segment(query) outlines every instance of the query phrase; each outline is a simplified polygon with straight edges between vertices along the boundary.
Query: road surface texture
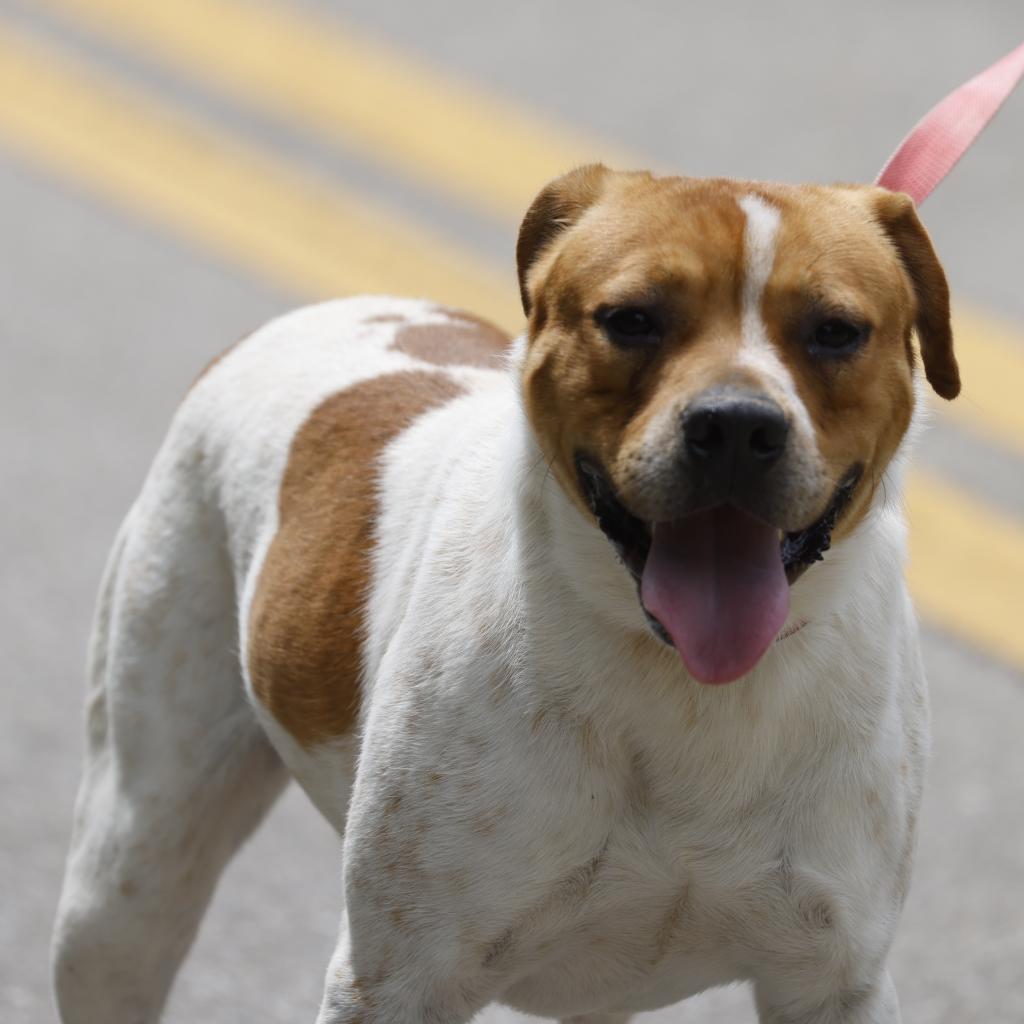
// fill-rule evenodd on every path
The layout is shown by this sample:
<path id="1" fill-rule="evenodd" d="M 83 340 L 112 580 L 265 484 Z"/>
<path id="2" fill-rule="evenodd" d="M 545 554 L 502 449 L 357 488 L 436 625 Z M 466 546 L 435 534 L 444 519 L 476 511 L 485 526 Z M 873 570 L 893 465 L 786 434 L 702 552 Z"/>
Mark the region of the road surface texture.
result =
<path id="1" fill-rule="evenodd" d="M 802 181 L 869 181 L 906 130 L 935 100 L 1024 38 L 1020 0 L 945 1 L 693 4 L 646 0 L 628 4 L 381 0 L 177 0 L 163 5 L 111 0 L 0 0 L 0 535 L 4 714 L 0 724 L 0 1022 L 40 1024 L 54 1020 L 47 952 L 80 763 L 83 656 L 93 600 L 107 549 L 183 392 L 208 358 L 270 316 L 312 298 L 364 289 L 418 292 L 464 302 L 516 328 L 513 247 L 517 216 L 548 175 L 590 155 L 685 173 Z M 920 450 L 910 503 L 915 548 L 911 580 L 922 611 L 936 739 L 913 890 L 891 959 L 907 1024 L 1020 1024 L 1024 1015 L 1024 421 L 1017 393 L 1024 382 L 1024 302 L 1019 242 L 1024 233 L 1024 90 L 922 211 L 949 272 L 961 320 L 966 390 L 958 411 L 938 411 Z M 340 910 L 339 843 L 293 787 L 227 873 L 165 1014 L 172 1024 L 293 1024 L 313 1020 Z M 638 1018 L 644 1024 L 747 1024 L 755 1019 L 748 992 L 736 987 Z M 526 1020 L 496 1007 L 479 1016 L 481 1024 Z"/>

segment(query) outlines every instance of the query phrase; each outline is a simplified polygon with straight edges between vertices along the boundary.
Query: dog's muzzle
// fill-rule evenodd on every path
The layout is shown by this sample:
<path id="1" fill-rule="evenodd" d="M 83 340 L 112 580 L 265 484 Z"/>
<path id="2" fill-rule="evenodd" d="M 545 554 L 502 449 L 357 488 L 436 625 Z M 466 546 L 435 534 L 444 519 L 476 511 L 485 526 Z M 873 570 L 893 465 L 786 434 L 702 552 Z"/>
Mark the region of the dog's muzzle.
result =
<path id="1" fill-rule="evenodd" d="M 637 584 L 642 606 L 656 636 L 677 648 L 694 677 L 705 682 L 726 682 L 745 674 L 756 664 L 784 624 L 789 606 L 788 587 L 829 549 L 833 529 L 850 500 L 861 474 L 861 466 L 852 466 L 836 486 L 824 514 L 802 529 L 787 531 L 773 524 L 799 522 L 799 510 L 786 500 L 794 475 L 786 458 L 791 429 L 782 408 L 765 396 L 732 390 L 718 390 L 699 396 L 683 413 L 677 470 L 686 483 L 685 496 L 654 522 L 635 516 L 620 498 L 602 465 L 587 453 L 576 453 L 578 483 L 598 524 Z"/>

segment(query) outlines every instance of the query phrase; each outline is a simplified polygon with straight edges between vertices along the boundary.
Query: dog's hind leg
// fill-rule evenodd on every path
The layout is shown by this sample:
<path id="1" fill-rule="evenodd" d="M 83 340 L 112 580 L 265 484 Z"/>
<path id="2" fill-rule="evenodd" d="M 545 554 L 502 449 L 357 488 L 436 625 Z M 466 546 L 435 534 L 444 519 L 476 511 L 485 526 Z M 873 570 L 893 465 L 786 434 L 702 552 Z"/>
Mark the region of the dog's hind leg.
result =
<path id="1" fill-rule="evenodd" d="M 270 807 L 286 781 L 283 766 L 256 724 L 246 698 L 238 664 L 235 590 L 219 518 L 171 487 L 154 487 L 152 477 L 121 531 L 107 567 L 91 643 L 86 756 L 54 939 L 55 986 L 61 1018 L 66 1024 L 140 1024 L 157 1020 L 178 965 L 190 946 L 222 868 Z"/>

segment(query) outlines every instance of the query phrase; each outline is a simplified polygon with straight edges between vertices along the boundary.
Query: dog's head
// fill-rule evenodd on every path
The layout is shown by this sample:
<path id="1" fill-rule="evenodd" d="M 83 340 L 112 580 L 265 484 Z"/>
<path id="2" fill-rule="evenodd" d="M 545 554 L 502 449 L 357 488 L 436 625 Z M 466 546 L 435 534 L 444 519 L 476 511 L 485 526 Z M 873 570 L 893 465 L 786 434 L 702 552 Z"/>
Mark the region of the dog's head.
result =
<path id="1" fill-rule="evenodd" d="M 636 580 L 653 630 L 676 646 L 694 676 L 708 682 L 729 681 L 752 669 L 777 634 L 788 612 L 789 583 L 859 522 L 912 417 L 915 328 L 927 378 L 939 395 L 951 400 L 961 387 L 950 331 L 948 285 L 910 198 L 871 187 L 792 187 L 749 182 L 655 177 L 647 173 L 617 173 L 596 164 L 574 171 L 544 188 L 522 222 L 517 249 L 520 289 L 530 328 L 523 383 L 526 408 L 537 438 L 565 492 L 601 527 Z"/>

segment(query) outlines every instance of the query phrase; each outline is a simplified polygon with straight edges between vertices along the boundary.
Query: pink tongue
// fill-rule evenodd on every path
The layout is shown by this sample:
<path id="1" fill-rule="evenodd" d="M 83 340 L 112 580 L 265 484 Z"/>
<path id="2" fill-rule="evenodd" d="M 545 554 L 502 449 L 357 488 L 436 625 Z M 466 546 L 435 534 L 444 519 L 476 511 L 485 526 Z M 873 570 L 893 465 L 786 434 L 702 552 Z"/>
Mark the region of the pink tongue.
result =
<path id="1" fill-rule="evenodd" d="M 641 580 L 641 598 L 647 611 L 665 628 L 694 678 L 705 683 L 728 683 L 752 670 L 785 623 L 789 605 L 789 589 L 782 563 L 778 530 L 733 507 L 721 506 L 692 514 L 679 522 L 655 524 L 653 540 Z"/>

